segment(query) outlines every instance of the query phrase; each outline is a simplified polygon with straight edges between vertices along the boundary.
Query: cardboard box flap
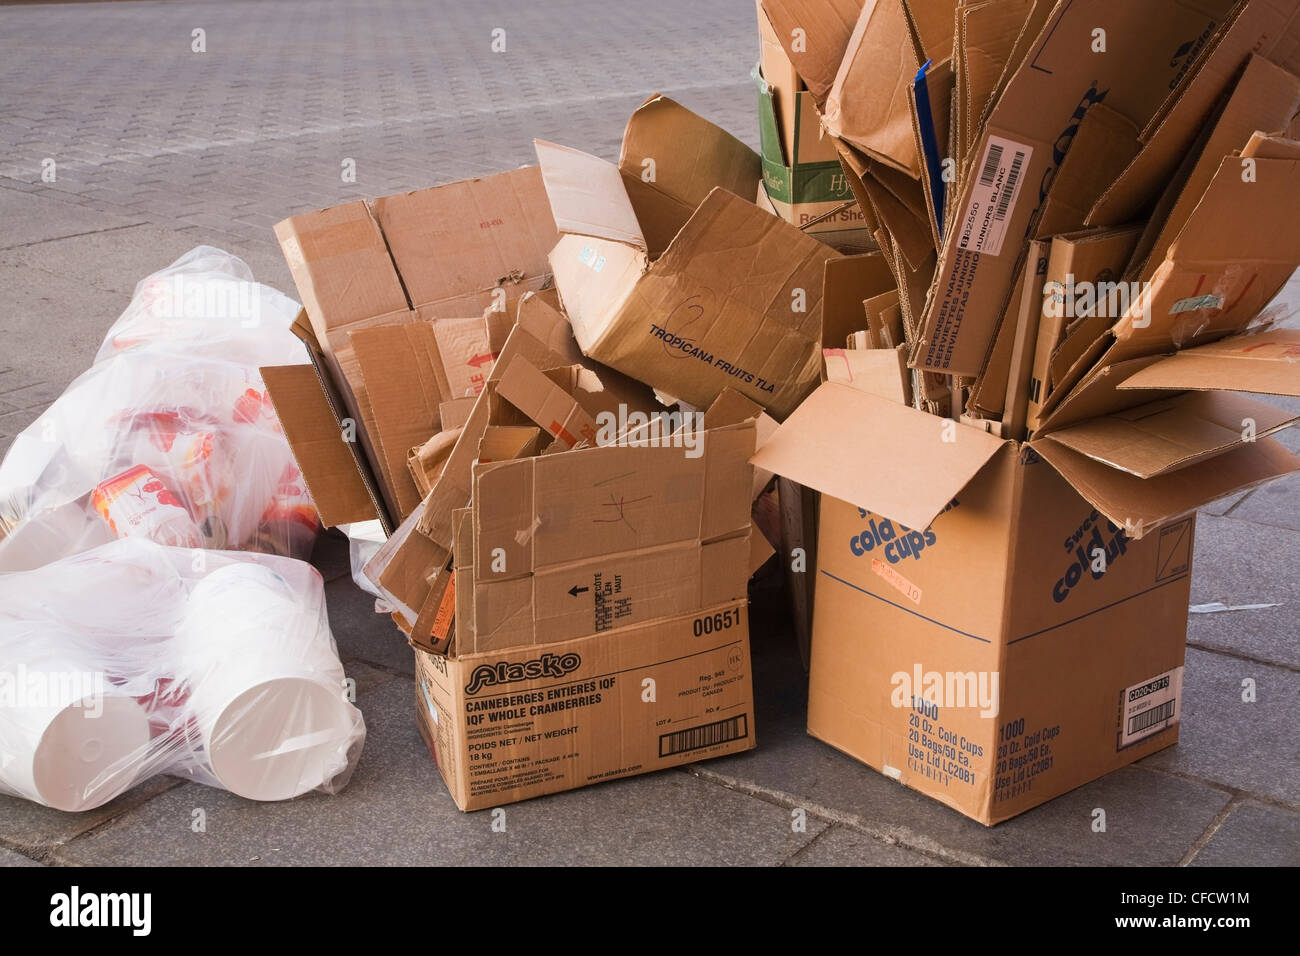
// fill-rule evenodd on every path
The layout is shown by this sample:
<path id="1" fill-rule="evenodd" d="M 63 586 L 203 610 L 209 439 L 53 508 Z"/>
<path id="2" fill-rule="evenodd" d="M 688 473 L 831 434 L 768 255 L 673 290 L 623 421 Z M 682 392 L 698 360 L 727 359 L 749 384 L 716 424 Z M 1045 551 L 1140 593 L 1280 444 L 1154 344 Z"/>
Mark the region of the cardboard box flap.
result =
<path id="1" fill-rule="evenodd" d="M 556 225 L 561 233 L 600 238 L 628 244 L 642 250 L 648 248 L 618 167 L 588 153 L 540 140 L 533 141 Z"/>
<path id="2" fill-rule="evenodd" d="M 1064 446 L 1049 436 L 1031 443 L 1030 447 L 1039 453 L 1088 501 L 1131 538 L 1139 538 L 1151 530 L 1227 495 L 1249 489 L 1272 479 L 1300 470 L 1300 460 L 1274 439 L 1266 438 L 1239 446 L 1226 453 L 1147 480 L 1119 471 Z"/>
<path id="3" fill-rule="evenodd" d="M 1119 384 L 1119 389 L 1225 390 L 1300 397 L 1300 329 L 1275 329 L 1252 335 L 1233 336 L 1202 346 L 1177 352 L 1148 366 Z"/>
<path id="4" fill-rule="evenodd" d="M 340 423 L 324 392 L 316 370 L 310 364 L 263 367 L 260 371 L 284 433 L 323 523 L 327 526 L 371 520 L 383 514 L 375 492 L 363 482 L 360 469 L 365 466 L 357 444 L 344 442 Z"/>
<path id="5" fill-rule="evenodd" d="M 360 200 L 301 214 L 276 223 L 274 230 L 317 337 L 323 341 L 328 331 L 361 319 L 409 308 L 407 297 L 378 224 L 366 202 Z"/>
<path id="6" fill-rule="evenodd" d="M 411 324 L 388 325 L 352 332 L 350 339 L 369 396 L 374 417 L 374 429 L 370 437 L 382 457 L 379 464 L 395 499 L 399 519 L 418 507 L 422 497 L 405 465 L 410 449 L 424 443 L 440 428 L 439 405 L 452 396 L 445 391 L 445 379 L 431 321 Z"/>
<path id="7" fill-rule="evenodd" d="M 1113 327 L 1124 356 L 1158 353 L 1191 346 L 1244 329 L 1285 284 L 1300 262 L 1300 230 L 1295 229 L 1295 197 L 1300 194 L 1300 159 L 1254 158 L 1252 179 L 1243 179 L 1243 160 L 1235 156 L 1224 157 L 1214 177 L 1153 276 L 1150 287 Z"/>
<path id="8" fill-rule="evenodd" d="M 656 94 L 648 98 L 630 117 L 624 135 L 619 165 L 629 199 L 652 255 L 663 250 L 715 186 L 740 195 L 750 194 L 763 172 L 758 154 L 725 130 L 664 96 Z"/>
<path id="9" fill-rule="evenodd" d="M 1296 423 L 1300 416 L 1237 394 L 1216 392 L 1189 392 L 1088 421 L 1051 433 L 1051 439 L 1103 464 L 1143 478 L 1164 474 L 1215 456 Z"/>
<path id="10" fill-rule="evenodd" d="M 763 0 L 762 5 L 775 33 L 799 75 L 815 98 L 819 107 L 823 104 L 834 82 L 864 4 L 863 0 Z"/>
<path id="11" fill-rule="evenodd" d="M 754 465 L 915 528 L 925 528 L 1007 442 L 974 427 L 938 417 L 841 384 L 825 383 L 803 402 L 751 460 Z"/>
<path id="12" fill-rule="evenodd" d="M 491 290 L 501 284 L 547 274 L 547 255 L 559 238 L 538 168 L 525 167 L 498 174 L 373 199 L 371 206 L 413 307 L 447 302 L 448 309 L 439 311 L 439 317 L 466 318 L 479 317 L 484 305 L 470 302 L 454 306 L 455 301 Z"/>

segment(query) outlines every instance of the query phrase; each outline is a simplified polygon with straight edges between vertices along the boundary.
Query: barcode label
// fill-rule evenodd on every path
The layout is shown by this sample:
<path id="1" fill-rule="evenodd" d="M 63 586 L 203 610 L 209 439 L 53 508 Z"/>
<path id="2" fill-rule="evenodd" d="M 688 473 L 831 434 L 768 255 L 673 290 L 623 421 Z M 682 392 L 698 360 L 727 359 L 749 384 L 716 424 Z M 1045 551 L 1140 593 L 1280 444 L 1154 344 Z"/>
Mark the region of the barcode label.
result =
<path id="1" fill-rule="evenodd" d="M 1170 700 L 1152 709 L 1133 717 L 1129 721 L 1129 733 L 1134 734 L 1150 727 L 1157 723 L 1167 720 L 1173 716 L 1176 701 Z"/>
<path id="2" fill-rule="evenodd" d="M 1005 219 L 1011 199 L 1014 196 L 1026 154 L 1017 152 L 1007 176 L 1005 185 L 999 197 L 995 218 L 1000 220 Z"/>
<path id="3" fill-rule="evenodd" d="M 1033 151 L 1032 147 L 998 136 L 990 136 L 980 166 L 980 174 L 970 191 L 970 196 L 960 221 L 959 249 L 996 256 L 1001 253 L 1009 222 L 1013 215 Z"/>
<path id="4" fill-rule="evenodd" d="M 1004 151 L 1002 146 L 994 144 L 990 146 L 980 177 L 980 186 L 990 186 L 994 183 L 1000 162 Z"/>
<path id="5" fill-rule="evenodd" d="M 748 737 L 748 727 L 747 714 L 683 730 L 661 735 L 659 739 L 659 757 L 666 757 Z"/>
<path id="6" fill-rule="evenodd" d="M 1177 724 L 1181 695 L 1183 668 L 1179 667 L 1123 689 L 1120 702 L 1121 721 L 1118 745 L 1121 749 Z"/>

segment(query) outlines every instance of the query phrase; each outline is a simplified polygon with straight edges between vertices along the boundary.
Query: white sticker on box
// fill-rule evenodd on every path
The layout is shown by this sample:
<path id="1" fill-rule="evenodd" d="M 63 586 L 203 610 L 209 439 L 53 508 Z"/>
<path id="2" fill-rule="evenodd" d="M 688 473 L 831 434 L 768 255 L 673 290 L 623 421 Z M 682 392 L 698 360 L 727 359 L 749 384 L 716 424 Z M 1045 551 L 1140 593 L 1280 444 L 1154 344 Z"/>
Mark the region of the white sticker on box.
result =
<path id="1" fill-rule="evenodd" d="M 1119 745 L 1120 749 L 1144 739 L 1177 723 L 1180 717 L 1183 670 L 1181 666 L 1124 689 L 1121 698 L 1121 723 Z"/>
<path id="2" fill-rule="evenodd" d="M 1023 175 L 1033 152 L 1033 147 L 991 134 L 980 163 L 974 169 L 976 179 L 971 192 L 971 196 L 961 220 L 959 248 L 980 254 L 999 255 L 1003 247 L 1008 222 L 1013 214 L 1023 181 Z"/>

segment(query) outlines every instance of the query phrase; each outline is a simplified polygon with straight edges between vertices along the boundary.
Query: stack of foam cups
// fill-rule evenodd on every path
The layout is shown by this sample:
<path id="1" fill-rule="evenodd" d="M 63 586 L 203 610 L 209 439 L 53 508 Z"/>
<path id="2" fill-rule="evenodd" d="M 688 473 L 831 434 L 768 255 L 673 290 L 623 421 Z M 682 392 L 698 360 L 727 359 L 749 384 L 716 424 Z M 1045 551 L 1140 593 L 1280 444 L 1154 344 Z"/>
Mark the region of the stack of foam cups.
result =
<path id="1" fill-rule="evenodd" d="M 84 663 L 73 642 L 56 633 L 38 646 L 31 642 L 9 642 L 0 652 L 0 679 L 7 683 L 0 700 L 0 789 L 63 811 L 90 810 L 109 801 L 133 785 L 150 749 L 149 717 L 134 699 L 115 688 L 103 673 Z"/>
<path id="2" fill-rule="evenodd" d="M 214 570 L 194 586 L 172 641 L 174 674 L 190 688 L 186 704 L 203 764 L 223 787 L 246 798 L 267 801 L 289 799 L 323 785 L 348 766 L 348 747 L 354 741 L 358 714 L 344 697 L 344 675 L 320 607 L 309 604 L 276 572 L 257 564 L 232 564 Z"/>

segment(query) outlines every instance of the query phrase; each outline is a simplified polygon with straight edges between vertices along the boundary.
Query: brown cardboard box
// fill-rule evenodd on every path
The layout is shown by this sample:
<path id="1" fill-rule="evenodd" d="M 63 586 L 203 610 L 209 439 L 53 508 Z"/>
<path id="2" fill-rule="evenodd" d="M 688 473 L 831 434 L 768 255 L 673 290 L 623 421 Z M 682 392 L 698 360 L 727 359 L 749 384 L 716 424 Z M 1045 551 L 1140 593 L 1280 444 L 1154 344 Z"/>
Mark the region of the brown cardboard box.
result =
<path id="1" fill-rule="evenodd" d="M 761 1 L 757 0 L 757 17 L 761 42 L 758 69 L 759 125 L 764 191 L 776 214 L 842 252 L 859 252 L 875 246 L 839 161 L 835 140 L 824 132 L 814 95 L 805 87 L 780 42 Z"/>
<path id="2" fill-rule="evenodd" d="M 1177 51 L 1184 42 L 1199 50 L 1196 39 L 1211 36 L 1233 4 L 1228 0 L 1147 5 L 1120 0 L 1098 0 L 1092 3 L 1058 4 L 994 107 L 972 152 L 953 205 L 952 228 L 945 234 L 933 295 L 926 308 L 921 339 L 911 355 L 914 367 L 969 376 L 978 375 L 991 349 L 1022 260 L 1025 238 L 1031 230 L 1072 133 L 1091 105 L 1100 101 L 1141 129 L 1155 115 L 1195 53 L 1173 58 L 1162 51 Z M 1096 29 L 1105 30 L 1107 53 L 1088 55 Z"/>
<path id="3" fill-rule="evenodd" d="M 838 253 L 726 188 L 731 185 L 753 196 L 759 158 L 725 133 L 664 97 L 652 97 L 630 118 L 620 167 L 578 151 L 538 141 L 536 147 L 551 208 L 562 237 L 550 255 L 552 271 L 576 338 L 585 355 L 698 407 L 707 407 L 728 386 L 764 406 L 776 419 L 785 416 L 815 385 L 819 375 L 823 266 Z M 678 231 L 656 259 L 651 236 L 664 230 L 649 226 L 670 220 Z M 685 153 L 680 142 L 698 144 Z"/>
<path id="4" fill-rule="evenodd" d="M 340 405 L 340 419 L 351 419 L 382 522 L 391 529 L 421 500 L 406 464 L 408 452 L 440 429 L 439 405 L 479 389 L 491 358 L 483 316 L 486 309 L 510 311 L 520 295 L 549 284 L 548 252 L 558 239 L 539 172 L 535 167 L 300 214 L 277 224 L 276 231 L 310 323 L 310 348 L 321 375 Z"/>
<path id="5" fill-rule="evenodd" d="M 688 615 L 604 632 L 543 646 L 445 658 L 416 651 L 417 722 L 456 805 L 467 812 L 751 749 L 755 743 L 746 603 L 742 600 Z"/>
<path id="6" fill-rule="evenodd" d="M 1201 357 L 1169 358 L 1141 389 L 1096 401 L 1097 417 L 1023 445 L 834 383 L 824 384 L 784 423 L 753 459 L 756 465 L 823 492 L 818 540 L 809 715 L 810 733 L 984 823 L 998 822 L 1174 742 L 1181 710 L 1180 691 L 1195 508 L 1218 497 L 1300 469 L 1300 460 L 1264 435 L 1293 421 L 1289 414 L 1240 396 L 1154 390 L 1243 383 L 1243 349 L 1210 345 Z M 1273 357 L 1260 379 L 1268 390 L 1300 394 L 1300 371 L 1276 359 L 1288 341 L 1259 339 L 1260 353 Z M 1232 428 L 1245 416 L 1260 425 L 1248 438 Z"/>

